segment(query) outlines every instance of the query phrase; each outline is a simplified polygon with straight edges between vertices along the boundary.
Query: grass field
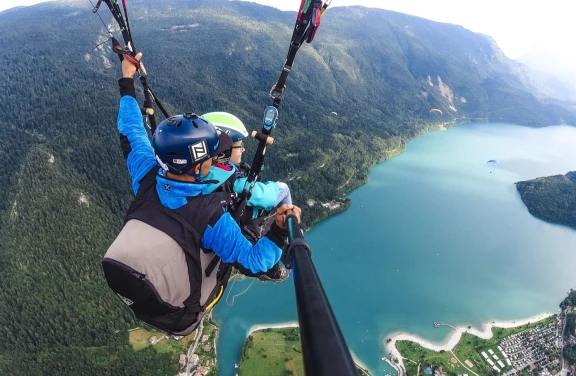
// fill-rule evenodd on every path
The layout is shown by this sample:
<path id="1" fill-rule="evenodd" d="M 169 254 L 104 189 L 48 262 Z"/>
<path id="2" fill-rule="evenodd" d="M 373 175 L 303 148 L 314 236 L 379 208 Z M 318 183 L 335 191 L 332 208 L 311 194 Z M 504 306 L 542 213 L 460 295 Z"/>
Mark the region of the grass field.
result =
<path id="1" fill-rule="evenodd" d="M 532 328 L 550 323 L 554 318 L 550 317 L 541 321 L 514 328 L 492 328 L 493 337 L 487 340 L 475 336 L 468 333 L 464 333 L 459 342 L 452 350 L 456 357 L 449 351 L 442 352 L 438 352 L 426 349 L 416 343 L 409 341 L 398 341 L 395 345 L 404 358 L 404 364 L 408 375 L 412 376 L 418 373 L 418 364 L 420 364 L 420 371 L 419 375 L 424 375 L 423 371 L 426 367 L 435 366 L 442 366 L 447 375 L 471 374 L 460 362 L 465 363 L 466 359 L 472 363 L 470 369 L 479 375 L 493 375 L 494 371 L 486 368 L 488 364 L 481 355 L 481 352 L 491 349 L 498 354 L 497 347 L 503 339 L 509 336 Z M 501 370 L 503 372 L 509 371 L 512 367 L 508 366 Z"/>
<path id="2" fill-rule="evenodd" d="M 171 354 L 178 358 L 181 353 L 187 354 L 189 343 L 194 340 L 194 331 L 192 334 L 183 338 L 178 341 L 167 337 L 167 336 L 153 346 L 158 352 Z M 149 341 L 152 336 L 156 336 L 158 340 L 166 335 L 158 331 L 140 328 L 129 332 L 129 342 L 136 351 L 152 346 Z"/>
<path id="3" fill-rule="evenodd" d="M 168 337 L 167 337 L 160 341 L 154 346 L 157 351 L 161 353 L 168 353 L 173 355 L 177 360 L 181 353 L 187 354 L 187 349 L 182 346 L 180 342 Z"/>
<path id="4" fill-rule="evenodd" d="M 238 370 L 239 376 L 305 376 L 304 370 L 300 337 L 299 328 L 277 328 L 275 329 L 264 329 L 253 333 L 247 340 L 242 350 L 242 357 L 240 366 Z M 359 369 L 359 375 L 366 376 L 371 376 L 369 372 Z"/>
<path id="5" fill-rule="evenodd" d="M 158 338 L 162 337 L 163 334 L 160 332 L 152 330 L 147 330 L 143 328 L 139 328 L 141 329 L 136 329 L 129 332 L 129 341 L 133 348 L 137 351 L 152 345 L 148 342 L 150 337 L 155 336 Z"/>
<path id="6" fill-rule="evenodd" d="M 300 337 L 298 328 L 284 328 L 280 329 L 266 329 L 254 332 L 249 338 L 243 348 L 242 353 L 242 361 L 238 372 L 240 376 L 259 376 L 276 375 L 281 376 L 285 375 L 304 376 L 304 371 L 302 361 Z"/>
<path id="7" fill-rule="evenodd" d="M 411 376 L 418 374 L 418 364 L 420 364 L 420 375 L 424 375 L 424 368 L 432 366 L 442 366 L 442 370 L 448 373 L 448 375 L 469 374 L 469 371 L 458 362 L 450 352 L 438 352 L 426 349 L 414 342 L 408 341 L 398 341 L 395 345 L 404 358 L 404 364 L 406 369 L 406 373 Z"/>

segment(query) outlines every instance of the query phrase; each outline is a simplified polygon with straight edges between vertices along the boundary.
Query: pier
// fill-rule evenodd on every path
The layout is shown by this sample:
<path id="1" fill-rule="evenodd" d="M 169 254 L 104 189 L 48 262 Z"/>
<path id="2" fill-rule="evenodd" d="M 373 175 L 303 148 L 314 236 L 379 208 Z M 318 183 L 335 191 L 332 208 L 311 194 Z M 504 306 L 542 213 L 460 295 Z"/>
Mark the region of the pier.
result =
<path id="1" fill-rule="evenodd" d="M 456 328 L 449 324 L 440 323 L 436 322 L 433 323 L 433 324 L 435 328 L 438 328 L 442 326 L 447 326 L 455 330 L 456 330 Z"/>

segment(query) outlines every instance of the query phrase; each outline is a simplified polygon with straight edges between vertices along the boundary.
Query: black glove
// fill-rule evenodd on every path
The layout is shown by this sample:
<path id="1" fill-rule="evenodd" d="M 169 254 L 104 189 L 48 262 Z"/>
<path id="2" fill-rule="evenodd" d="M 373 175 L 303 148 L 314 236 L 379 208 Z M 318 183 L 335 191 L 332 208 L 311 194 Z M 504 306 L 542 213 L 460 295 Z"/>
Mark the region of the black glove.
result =
<path id="1" fill-rule="evenodd" d="M 243 162 L 238 166 L 239 170 L 239 171 L 243 177 L 247 176 L 249 174 L 251 167 L 248 163 Z"/>

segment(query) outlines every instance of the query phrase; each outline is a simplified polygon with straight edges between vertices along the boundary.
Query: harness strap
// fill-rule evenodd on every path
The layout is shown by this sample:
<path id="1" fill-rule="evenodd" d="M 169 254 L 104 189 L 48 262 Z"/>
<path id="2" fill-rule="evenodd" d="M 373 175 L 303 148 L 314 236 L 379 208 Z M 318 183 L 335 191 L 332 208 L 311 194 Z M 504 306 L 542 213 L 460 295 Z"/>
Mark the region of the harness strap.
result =
<path id="1" fill-rule="evenodd" d="M 241 201 L 238 211 L 240 215 L 243 215 L 247 201 L 249 200 L 254 184 L 258 179 L 264 163 L 264 158 L 271 134 L 272 130 L 275 126 L 275 120 L 271 123 L 267 125 L 267 116 L 269 113 L 269 109 L 273 109 L 276 114 L 276 119 L 278 114 L 277 110 L 284 97 L 288 75 L 290 74 L 295 57 L 300 47 L 305 41 L 311 43 L 319 26 L 322 14 L 330 4 L 331 0 L 324 2 L 321 0 L 302 0 L 293 32 L 286 60 L 278 80 L 272 87 L 269 93 L 273 105 L 265 110 L 264 126 L 260 132 L 256 132 L 254 136 L 259 142 L 247 180 L 247 187 L 241 195 Z"/>
<path id="2" fill-rule="evenodd" d="M 204 272 L 205 273 L 205 277 L 209 277 L 212 273 L 218 264 L 221 260 L 221 259 L 219 256 L 215 255 L 212 260 L 206 268 Z"/>

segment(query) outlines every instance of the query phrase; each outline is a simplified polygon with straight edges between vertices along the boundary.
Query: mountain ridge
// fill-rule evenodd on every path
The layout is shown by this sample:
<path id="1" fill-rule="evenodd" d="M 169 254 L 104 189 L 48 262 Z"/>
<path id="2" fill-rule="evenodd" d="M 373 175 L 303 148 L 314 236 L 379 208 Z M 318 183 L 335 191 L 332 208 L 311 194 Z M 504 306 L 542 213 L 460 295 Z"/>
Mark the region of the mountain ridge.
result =
<path id="1" fill-rule="evenodd" d="M 127 341 L 127 329 L 136 323 L 105 285 L 99 260 L 122 224 L 123 215 L 131 199 L 130 181 L 119 146 L 115 120 L 119 97 L 116 82 L 120 75 L 118 60 L 108 44 L 93 48 L 107 37 L 101 23 L 84 2 L 57 2 L 0 12 L 0 70 L 6 73 L 0 84 L 0 113 L 2 118 L 0 155 L 6 164 L 0 179 L 0 269 L 6 278 L 0 279 L 0 322 L 7 323 L 0 330 L 9 340 L 0 345 L 0 374 L 152 374 L 176 372 L 176 361 L 154 351 L 134 352 Z M 289 79 L 273 146 L 269 148 L 263 179 L 287 181 L 297 204 L 305 207 L 303 220 L 306 227 L 348 206 L 343 195 L 366 181 L 368 172 L 376 163 L 402 150 L 408 140 L 442 125 L 474 120 L 507 121 L 539 126 L 568 122 L 576 125 L 576 114 L 563 103 L 539 101 L 513 63 L 489 40 L 458 26 L 442 24 L 392 12 L 355 7 L 328 9 L 313 44 L 302 46 Z M 260 129 L 263 109 L 269 104 L 268 90 L 277 79 L 285 59 L 295 14 L 248 3 L 220 1 L 162 1 L 130 1 L 130 19 L 136 46 L 143 51 L 150 84 L 171 113 L 225 111 L 237 114 L 250 130 Z M 340 200 L 344 204 L 334 211 L 319 203 Z M 247 161 L 255 150 L 255 143 L 247 139 Z M 112 19 L 102 7 L 101 14 L 108 24 Z M 429 112 L 431 108 L 441 108 L 444 115 Z M 307 206 L 308 199 L 319 204 Z"/>

